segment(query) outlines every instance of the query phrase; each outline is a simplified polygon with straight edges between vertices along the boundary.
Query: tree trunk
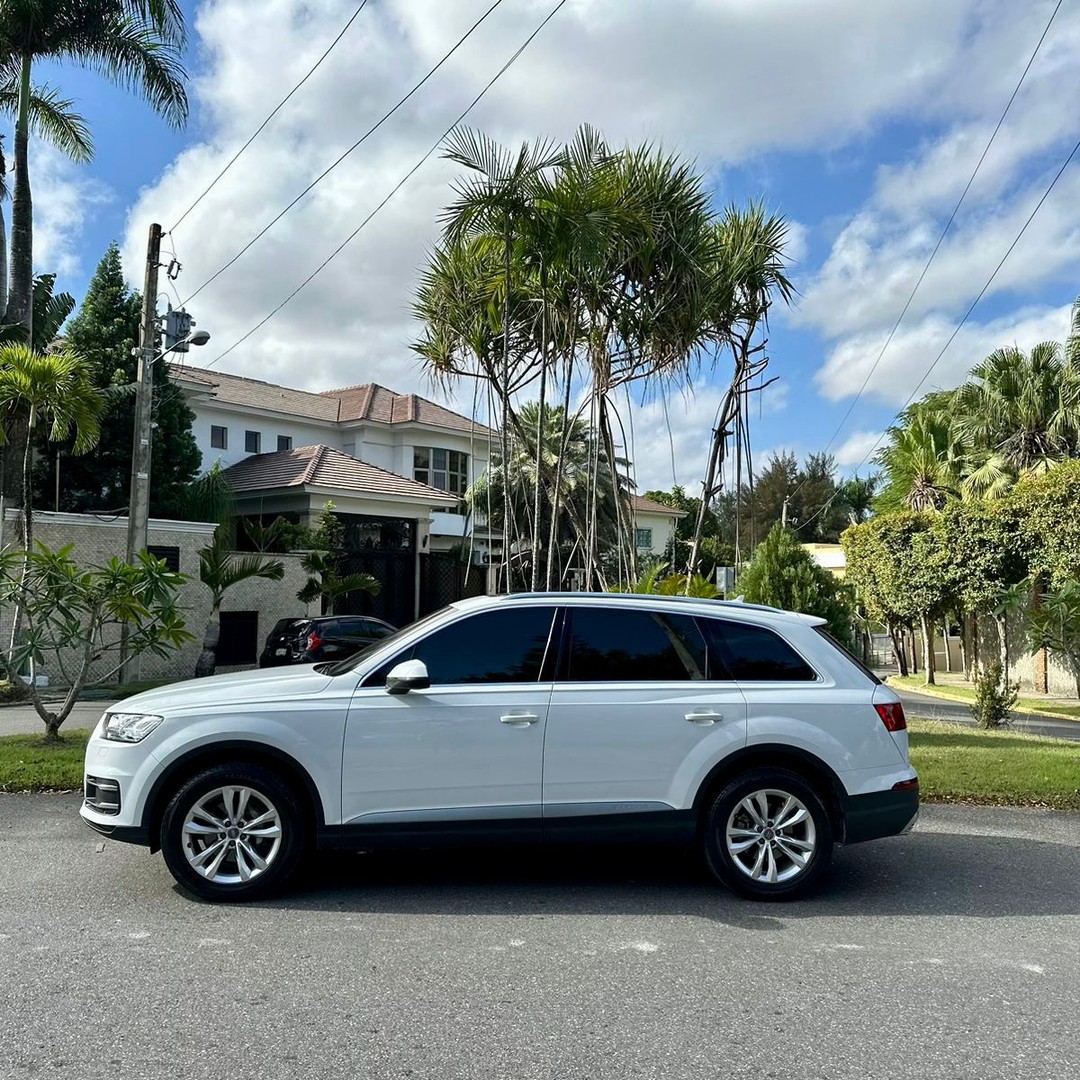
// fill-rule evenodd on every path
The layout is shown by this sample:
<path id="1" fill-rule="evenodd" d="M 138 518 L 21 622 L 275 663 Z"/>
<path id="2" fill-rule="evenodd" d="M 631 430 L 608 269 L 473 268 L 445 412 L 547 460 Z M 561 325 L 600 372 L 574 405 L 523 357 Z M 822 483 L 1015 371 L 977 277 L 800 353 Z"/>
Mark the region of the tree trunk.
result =
<path id="1" fill-rule="evenodd" d="M 1004 683 L 1008 683 L 1009 677 L 1009 666 L 1008 619 L 1005 613 L 995 616 L 999 642 L 999 651 Z"/>
<path id="2" fill-rule="evenodd" d="M 970 670 L 969 657 L 970 628 L 968 621 L 968 616 L 966 612 L 961 611 L 958 616 L 959 617 L 960 639 L 960 668 L 964 678 L 968 678 Z"/>
<path id="3" fill-rule="evenodd" d="M 923 642 L 924 667 L 925 685 L 935 685 L 935 656 L 933 620 L 924 615 L 921 619 L 921 626 Z"/>
<path id="4" fill-rule="evenodd" d="M 28 164 L 29 108 L 31 57 L 24 54 L 20 61 L 19 101 L 15 137 L 15 178 L 12 201 L 10 289 L 8 297 L 6 321 L 10 324 L 20 324 L 24 327 L 26 344 L 32 344 L 33 246 L 32 203 Z"/>
<path id="5" fill-rule="evenodd" d="M 893 644 L 894 652 L 894 657 L 897 665 L 898 673 L 901 677 L 906 677 L 908 673 L 908 667 L 905 647 L 902 630 L 894 626 L 889 626 L 888 629 Z"/>
<path id="6" fill-rule="evenodd" d="M 211 676 L 216 672 L 216 653 L 220 637 L 220 613 L 221 597 L 215 597 L 205 631 L 201 651 L 196 664 L 195 673 L 196 678 Z"/>
<path id="7" fill-rule="evenodd" d="M 917 675 L 919 672 L 919 664 L 915 630 L 913 625 L 907 627 L 905 640 L 907 641 L 910 652 L 910 672 Z"/>
<path id="8" fill-rule="evenodd" d="M 32 433 L 35 417 L 32 407 L 27 422 L 27 432 L 23 450 L 20 497 L 22 506 L 20 523 L 21 531 L 21 541 L 23 550 L 19 589 L 15 606 L 9 644 L 9 656 L 14 652 L 22 625 L 25 608 L 25 598 L 30 569 L 30 557 L 33 541 L 32 480 Z M 33 661 L 30 665 L 30 676 L 33 683 L 34 673 Z"/>
<path id="9" fill-rule="evenodd" d="M 9 290 L 8 283 L 8 244 L 6 222 L 2 207 L 0 204 L 0 316 L 7 311 Z"/>
<path id="10" fill-rule="evenodd" d="M 950 646 L 949 622 L 947 617 L 943 623 L 942 631 L 944 636 L 942 638 L 944 647 L 945 667 L 946 672 L 951 672 L 952 668 Z"/>

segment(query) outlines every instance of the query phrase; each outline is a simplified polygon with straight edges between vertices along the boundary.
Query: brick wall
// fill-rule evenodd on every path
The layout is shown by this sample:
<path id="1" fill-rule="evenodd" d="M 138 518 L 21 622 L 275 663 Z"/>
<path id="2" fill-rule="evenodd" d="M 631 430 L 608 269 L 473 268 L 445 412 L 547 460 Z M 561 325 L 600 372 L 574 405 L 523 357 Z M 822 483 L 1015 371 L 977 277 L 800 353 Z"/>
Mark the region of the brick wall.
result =
<path id="1" fill-rule="evenodd" d="M 149 524 L 148 545 L 179 548 L 179 571 L 190 579 L 180 589 L 179 600 L 188 629 L 197 640 L 163 658 L 146 652 L 134 660 L 134 676 L 144 679 L 184 678 L 193 674 L 210 608 L 210 592 L 199 579 L 199 550 L 209 543 L 215 527 L 212 523 L 175 522 L 152 519 Z M 53 550 L 70 543 L 74 545 L 73 557 L 80 566 L 96 565 L 125 554 L 127 519 L 42 512 L 35 514 L 35 538 Z M 296 600 L 296 594 L 306 580 L 298 555 L 276 555 L 285 565 L 285 577 L 280 581 L 255 579 L 240 583 L 225 594 L 222 611 L 258 611 L 259 648 L 272 626 L 280 618 L 317 614 L 316 605 L 306 606 Z M 109 672 L 115 661 L 115 652 L 110 652 L 107 657 L 93 666 L 91 674 L 95 681 L 117 681 Z M 50 661 L 40 671 L 56 686 L 66 682 L 59 664 Z M 11 511 L 5 524 L 5 540 L 8 546 L 17 543 L 17 514 Z M 11 611 L 0 611 L 0 641 L 6 642 L 10 633 Z M 71 671 L 73 665 L 65 658 L 62 666 Z"/>

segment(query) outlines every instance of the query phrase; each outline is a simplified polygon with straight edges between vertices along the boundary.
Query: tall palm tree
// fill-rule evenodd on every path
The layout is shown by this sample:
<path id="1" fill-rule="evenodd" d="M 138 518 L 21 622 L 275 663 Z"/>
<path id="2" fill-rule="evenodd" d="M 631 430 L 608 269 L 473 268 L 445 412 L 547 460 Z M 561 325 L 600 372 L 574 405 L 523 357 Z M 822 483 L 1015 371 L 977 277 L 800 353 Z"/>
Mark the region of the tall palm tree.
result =
<path id="1" fill-rule="evenodd" d="M 975 467 L 965 481 L 965 488 L 974 494 L 998 494 L 1023 472 L 1043 472 L 1055 463 L 1076 454 L 1080 444 L 1080 356 L 1071 343 L 1065 349 L 1057 342 L 1045 342 L 1035 345 L 1027 355 L 1015 346 L 998 349 L 972 369 L 968 380 L 953 394 L 953 426 L 975 459 Z"/>
<path id="2" fill-rule="evenodd" d="M 179 0 L 12 0 L 0 6 L 0 86 L 7 88 L 8 99 L 17 94 L 14 152 L 14 179 L 11 238 L 11 273 L 6 322 L 22 324 L 30 337 L 33 275 L 33 217 L 28 155 L 29 137 L 34 121 L 32 70 L 35 61 L 52 60 L 71 62 L 100 72 L 112 81 L 137 93 L 172 124 L 179 125 L 187 118 L 187 103 L 180 54 L 184 38 L 184 22 Z M 84 145 L 86 131 L 68 127 L 67 136 L 72 147 Z M 51 91 L 57 110 L 69 113 L 68 104 Z"/>

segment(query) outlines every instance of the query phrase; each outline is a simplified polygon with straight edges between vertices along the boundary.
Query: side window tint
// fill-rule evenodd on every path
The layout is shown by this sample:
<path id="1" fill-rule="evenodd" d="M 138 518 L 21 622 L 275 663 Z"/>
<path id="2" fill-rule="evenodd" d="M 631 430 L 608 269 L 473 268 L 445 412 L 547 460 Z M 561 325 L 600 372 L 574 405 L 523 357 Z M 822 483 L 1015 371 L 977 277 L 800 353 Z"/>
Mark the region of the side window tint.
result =
<path id="1" fill-rule="evenodd" d="M 579 682 L 634 681 L 676 681 L 701 680 L 706 677 L 706 656 L 705 645 L 693 619 L 687 616 L 608 608 L 574 607 L 572 611 L 571 638 L 565 680 Z"/>
<path id="2" fill-rule="evenodd" d="M 712 643 L 726 662 L 732 678 L 738 681 L 814 681 L 817 673 L 778 635 L 767 628 L 725 620 L 709 619 L 705 621 Z"/>
<path id="3" fill-rule="evenodd" d="M 478 614 L 439 629 L 396 656 L 365 680 L 365 686 L 382 685 L 390 669 L 405 660 L 421 659 L 427 667 L 432 686 L 487 683 L 519 683 L 539 681 L 555 608 L 526 607 Z"/>

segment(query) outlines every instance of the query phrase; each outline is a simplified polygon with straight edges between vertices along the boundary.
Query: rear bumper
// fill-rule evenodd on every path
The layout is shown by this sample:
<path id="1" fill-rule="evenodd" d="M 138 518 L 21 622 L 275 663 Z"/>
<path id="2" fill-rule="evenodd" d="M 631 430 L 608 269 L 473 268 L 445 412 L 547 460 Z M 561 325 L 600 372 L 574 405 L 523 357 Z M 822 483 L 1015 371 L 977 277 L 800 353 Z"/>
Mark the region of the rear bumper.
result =
<path id="1" fill-rule="evenodd" d="M 898 791 L 890 790 L 847 797 L 844 807 L 844 843 L 849 844 L 902 834 L 914 827 L 919 812 L 919 791 L 918 786 Z"/>

